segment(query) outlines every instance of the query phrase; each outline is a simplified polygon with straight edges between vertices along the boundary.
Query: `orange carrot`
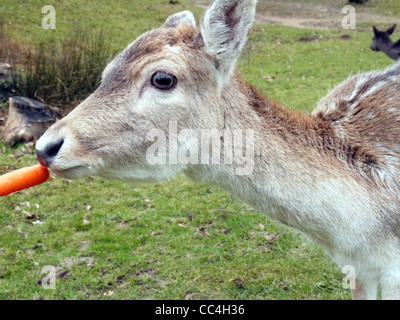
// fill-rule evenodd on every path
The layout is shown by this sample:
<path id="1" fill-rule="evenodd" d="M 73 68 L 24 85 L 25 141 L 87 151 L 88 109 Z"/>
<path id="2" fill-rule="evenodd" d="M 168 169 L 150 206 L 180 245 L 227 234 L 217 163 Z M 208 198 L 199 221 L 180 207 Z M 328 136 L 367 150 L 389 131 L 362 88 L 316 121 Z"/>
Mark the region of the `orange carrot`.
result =
<path id="1" fill-rule="evenodd" d="M 0 196 L 5 196 L 11 193 L 37 185 L 43 183 L 48 180 L 49 176 L 49 171 L 47 168 L 40 165 L 32 166 L 16 170 L 6 174 L 0 176 Z"/>

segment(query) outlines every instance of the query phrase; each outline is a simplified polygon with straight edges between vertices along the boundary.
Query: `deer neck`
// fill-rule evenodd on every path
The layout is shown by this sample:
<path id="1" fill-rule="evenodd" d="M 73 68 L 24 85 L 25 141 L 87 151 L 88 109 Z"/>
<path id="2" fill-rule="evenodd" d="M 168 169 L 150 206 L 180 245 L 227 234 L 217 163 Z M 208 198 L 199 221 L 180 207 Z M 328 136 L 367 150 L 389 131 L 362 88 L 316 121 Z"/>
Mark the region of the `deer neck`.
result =
<path id="1" fill-rule="evenodd" d="M 186 173 L 190 177 L 205 183 L 214 183 L 240 198 L 255 208 L 268 214 L 279 221 L 297 228 L 302 229 L 306 224 L 305 220 L 310 221 L 320 218 L 321 208 L 316 212 L 316 204 L 323 203 L 331 208 L 325 208 L 326 215 L 333 210 L 339 210 L 346 201 L 351 201 L 349 192 L 344 200 L 342 196 L 346 194 L 346 190 L 355 181 L 341 174 L 342 170 L 340 162 L 335 155 L 338 143 L 334 130 L 331 125 L 309 114 L 303 114 L 284 108 L 277 103 L 265 97 L 241 79 L 239 75 L 235 74 L 231 85 L 223 96 L 224 106 L 224 118 L 223 125 L 224 129 L 240 129 L 247 132 L 254 129 L 254 165 L 251 173 L 240 175 L 236 174 L 237 164 L 204 165 L 194 168 L 189 168 Z M 313 223 L 309 223 L 307 227 L 312 227 Z M 332 197 L 337 197 L 332 202 Z"/>

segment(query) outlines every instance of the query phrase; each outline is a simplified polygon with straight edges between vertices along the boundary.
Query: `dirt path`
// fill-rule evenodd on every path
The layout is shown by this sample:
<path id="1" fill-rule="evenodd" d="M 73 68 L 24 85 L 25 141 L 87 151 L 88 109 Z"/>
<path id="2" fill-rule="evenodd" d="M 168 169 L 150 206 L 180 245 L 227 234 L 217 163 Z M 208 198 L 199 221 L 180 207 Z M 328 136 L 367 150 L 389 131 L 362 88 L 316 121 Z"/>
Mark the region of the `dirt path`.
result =
<path id="1" fill-rule="evenodd" d="M 321 1 L 321 4 L 307 3 L 303 1 L 295 2 L 290 2 L 270 0 L 259 0 L 257 10 L 256 23 L 263 24 L 276 24 L 300 28 L 304 28 L 324 30 L 342 30 L 342 19 L 347 15 L 342 13 L 343 1 L 333 0 L 326 4 Z M 395 23 L 400 24 L 400 18 L 387 17 L 383 15 L 370 14 L 368 10 L 363 8 L 360 9 L 356 8 L 356 23 L 363 23 L 365 29 L 365 23 L 389 25 Z M 192 0 L 196 5 L 205 9 L 209 6 L 211 0 Z"/>

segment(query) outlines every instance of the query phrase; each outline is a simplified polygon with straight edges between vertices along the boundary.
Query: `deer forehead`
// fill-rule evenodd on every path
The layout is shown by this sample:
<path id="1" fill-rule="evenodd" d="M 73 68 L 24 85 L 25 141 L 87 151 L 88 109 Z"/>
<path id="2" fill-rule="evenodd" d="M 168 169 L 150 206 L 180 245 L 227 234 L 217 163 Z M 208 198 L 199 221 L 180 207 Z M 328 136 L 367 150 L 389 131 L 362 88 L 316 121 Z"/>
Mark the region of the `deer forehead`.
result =
<path id="1" fill-rule="evenodd" d="M 201 43 L 198 29 L 196 28 L 185 26 L 181 26 L 176 28 L 159 28 L 145 33 L 130 44 L 119 56 L 119 61 L 123 64 L 130 64 L 134 65 L 148 58 L 154 58 L 158 56 L 168 58 L 168 55 L 174 55 L 181 54 L 183 48 L 187 50 L 194 49 L 198 49 L 201 47 Z"/>
<path id="2" fill-rule="evenodd" d="M 85 119 L 92 109 L 103 110 L 117 107 L 120 115 L 123 109 L 127 113 L 132 111 L 137 113 L 150 112 L 161 109 L 167 112 L 167 107 L 171 107 L 170 112 L 176 112 L 191 107 L 184 92 L 193 89 L 192 95 L 204 96 L 204 88 L 211 84 L 211 89 L 216 87 L 215 74 L 209 70 L 213 70 L 214 63 L 205 52 L 201 36 L 197 28 L 185 26 L 180 26 L 173 28 L 160 28 L 145 33 L 130 44 L 108 64 L 103 72 L 101 85 L 82 108 L 80 116 Z M 175 75 L 178 80 L 178 86 L 170 92 L 162 92 L 152 87 L 151 80 L 154 74 L 159 71 L 164 71 Z M 118 118 L 122 121 L 130 119 L 129 114 Z M 194 107 L 199 110 L 201 104 L 197 103 Z"/>

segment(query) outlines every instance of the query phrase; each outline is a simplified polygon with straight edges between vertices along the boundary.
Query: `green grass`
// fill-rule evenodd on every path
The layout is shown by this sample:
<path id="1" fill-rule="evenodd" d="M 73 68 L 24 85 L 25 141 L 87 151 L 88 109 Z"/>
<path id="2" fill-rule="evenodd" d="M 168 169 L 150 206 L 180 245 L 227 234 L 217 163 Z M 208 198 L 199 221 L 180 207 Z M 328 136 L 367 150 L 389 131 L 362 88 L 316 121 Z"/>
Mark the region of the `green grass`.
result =
<path id="1" fill-rule="evenodd" d="M 341 280 L 344 276 L 319 248 L 306 242 L 298 233 L 269 220 L 216 187 L 194 184 L 181 175 L 165 183 L 135 186 L 93 178 L 72 181 L 55 179 L 37 187 L 25 190 L 0 199 L 0 299 L 288 299 L 350 299 L 349 291 L 342 288 Z M 256 26 L 238 66 L 250 82 L 271 97 L 281 101 L 291 108 L 308 112 L 328 90 L 351 74 L 367 70 L 383 68 L 392 62 L 382 54 L 369 51 L 371 32 L 348 31 L 342 32 L 317 31 L 277 26 Z M 40 30 L 40 7 L 48 2 L 4 0 L 0 6 L 0 14 L 7 23 L 8 32 L 17 39 L 37 43 L 46 39 L 53 42 L 72 31 L 75 22 L 113 38 L 115 49 L 120 49 L 142 32 L 161 23 L 169 13 L 193 7 L 189 5 L 169 5 L 167 1 L 112 1 L 96 2 L 60 1 L 56 3 L 57 17 L 57 30 Z M 12 149 L 0 142 L 0 173 L 36 163 L 33 145 L 20 145 Z M 67 271 L 57 281 L 55 290 L 46 290 L 37 283 L 45 275 L 40 272 L 45 265 L 57 266 L 57 272 Z M 304 36 L 317 39 L 310 42 L 298 41 Z M 344 41 L 340 37 L 345 32 L 352 38 Z"/>
<path id="2" fill-rule="evenodd" d="M 90 0 L 83 2 L 75 0 L 62 0 L 50 2 L 46 0 L 23 0 L 19 1 L 5 0 L 0 3 L 0 17 L 8 28 L 8 32 L 17 39 L 23 41 L 28 41 L 35 44 L 45 41 L 58 41 L 75 30 L 89 30 L 94 34 L 105 31 L 107 37 L 112 40 L 112 49 L 120 50 L 142 33 L 152 28 L 158 27 L 165 21 L 165 17 L 188 8 L 182 4 L 171 5 L 168 0 L 118 0 L 104 1 Z M 56 30 L 41 29 L 42 18 L 46 15 L 41 13 L 42 7 L 49 4 L 54 6 L 56 11 Z M 202 11 L 191 5 L 189 9 L 194 10 L 198 18 Z"/>
<path id="3" fill-rule="evenodd" d="M 278 13 L 285 16 L 293 16 L 293 9 L 289 4 L 299 4 L 312 6 L 313 4 L 325 6 L 329 6 L 331 8 L 338 8 L 339 10 L 344 6 L 349 4 L 349 1 L 345 0 L 318 0 L 320 1 L 312 0 L 285 0 L 284 2 L 278 1 L 264 1 L 260 0 L 258 5 L 258 9 L 265 10 L 274 13 Z M 351 4 L 355 7 L 357 12 L 361 12 L 362 13 L 366 12 L 375 15 L 383 15 L 388 18 L 393 17 L 399 17 L 400 13 L 400 8 L 399 4 L 397 0 L 368 0 L 368 3 L 365 5 Z M 300 8 L 296 8 L 297 10 Z"/>
<path id="4" fill-rule="evenodd" d="M 264 26 L 255 26 L 238 67 L 250 82 L 270 97 L 282 102 L 288 107 L 304 111 L 311 111 L 319 100 L 331 89 L 351 75 L 356 73 L 380 69 L 388 66 L 394 62 L 381 53 L 372 52 L 369 47 L 371 43 L 371 33 L 354 30 L 345 30 L 341 32 L 308 30 L 277 26 Z M 349 35 L 351 39 L 341 39 L 342 35 Z"/>

